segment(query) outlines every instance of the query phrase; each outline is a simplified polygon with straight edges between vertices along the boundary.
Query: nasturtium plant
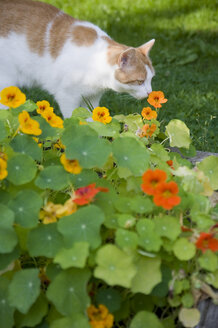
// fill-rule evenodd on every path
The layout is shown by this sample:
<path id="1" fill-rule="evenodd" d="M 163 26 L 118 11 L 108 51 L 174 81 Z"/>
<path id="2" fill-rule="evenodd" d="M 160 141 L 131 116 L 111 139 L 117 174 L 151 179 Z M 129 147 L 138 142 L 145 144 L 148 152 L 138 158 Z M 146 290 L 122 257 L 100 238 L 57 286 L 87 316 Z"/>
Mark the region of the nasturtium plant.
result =
<path id="1" fill-rule="evenodd" d="M 171 120 L 166 127 L 160 122 L 159 113 L 167 107 L 167 100 L 160 90 L 151 93 L 141 112 L 128 115 L 121 114 L 112 117 L 106 107 L 98 107 L 93 110 L 80 107 L 74 110 L 71 117 L 64 120 L 56 115 L 48 102 L 39 100 L 36 104 L 19 91 L 16 95 L 21 106 L 0 111 L 0 313 L 2 328 L 42 327 L 61 328 L 120 328 L 172 328 L 197 326 L 201 315 L 197 308 L 197 302 L 205 293 L 217 303 L 217 297 L 212 288 L 218 288 L 218 252 L 217 207 L 211 199 L 217 186 L 217 156 L 210 156 L 195 166 L 188 160 L 183 158 L 180 153 L 189 158 L 195 154 L 188 127 L 178 119 Z M 171 147 L 176 147 L 180 152 L 172 152 Z"/>

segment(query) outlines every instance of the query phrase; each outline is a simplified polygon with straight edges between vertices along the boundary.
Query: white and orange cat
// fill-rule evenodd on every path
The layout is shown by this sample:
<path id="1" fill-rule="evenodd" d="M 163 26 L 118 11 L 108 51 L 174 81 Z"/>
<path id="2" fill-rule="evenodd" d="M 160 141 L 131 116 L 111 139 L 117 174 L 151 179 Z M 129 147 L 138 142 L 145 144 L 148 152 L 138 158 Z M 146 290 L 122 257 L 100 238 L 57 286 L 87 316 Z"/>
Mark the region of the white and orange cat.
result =
<path id="1" fill-rule="evenodd" d="M 53 95 L 59 104 L 64 117 L 70 117 L 73 110 L 82 105 L 83 97 L 87 97 L 94 107 L 98 105 L 100 98 L 105 90 L 109 88 L 118 92 L 126 92 L 138 99 L 144 99 L 151 91 L 151 81 L 154 71 L 148 54 L 155 41 L 151 40 L 138 48 L 126 46 L 113 41 L 108 35 L 97 26 L 91 23 L 75 19 L 51 5 L 42 2 L 27 0 L 0 0 L 0 90 L 8 86 L 30 87 L 35 84 L 39 85 Z"/>

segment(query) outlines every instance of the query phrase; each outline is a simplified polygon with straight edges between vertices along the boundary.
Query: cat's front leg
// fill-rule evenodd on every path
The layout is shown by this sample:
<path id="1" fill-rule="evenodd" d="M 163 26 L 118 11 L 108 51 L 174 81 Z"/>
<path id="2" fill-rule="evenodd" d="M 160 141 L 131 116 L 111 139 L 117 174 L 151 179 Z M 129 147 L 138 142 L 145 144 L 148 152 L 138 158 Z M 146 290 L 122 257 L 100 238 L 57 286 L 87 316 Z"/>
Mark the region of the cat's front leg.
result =
<path id="1" fill-rule="evenodd" d="M 58 103 L 60 107 L 60 109 L 64 118 L 68 118 L 71 117 L 73 110 L 79 107 L 80 106 L 81 98 L 78 96 L 70 96 L 63 93 L 57 93 L 55 96 L 55 98 Z"/>

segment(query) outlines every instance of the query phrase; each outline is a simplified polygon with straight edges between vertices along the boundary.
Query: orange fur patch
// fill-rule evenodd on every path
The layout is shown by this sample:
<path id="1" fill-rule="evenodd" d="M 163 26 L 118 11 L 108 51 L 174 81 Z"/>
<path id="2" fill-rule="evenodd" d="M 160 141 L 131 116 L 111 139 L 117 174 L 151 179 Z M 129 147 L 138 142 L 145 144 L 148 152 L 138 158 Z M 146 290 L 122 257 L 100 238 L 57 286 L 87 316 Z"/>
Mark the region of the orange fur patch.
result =
<path id="1" fill-rule="evenodd" d="M 72 33 L 72 26 L 73 24 L 76 20 L 72 17 L 68 15 L 63 13 L 63 14 L 59 16 L 54 20 L 50 31 L 49 50 L 52 57 L 56 58 L 59 54 L 65 43 L 68 37 L 71 37 Z"/>
<path id="2" fill-rule="evenodd" d="M 35 1 L 21 0 L 0 0 L 0 35 L 6 37 L 12 31 L 19 34 L 26 34 L 27 40 L 29 46 L 32 51 L 42 55 L 45 48 L 45 34 L 48 23 L 58 14 L 59 10 L 53 6 L 43 3 Z"/>
<path id="3" fill-rule="evenodd" d="M 84 26 L 75 26 L 73 29 L 72 34 L 73 32 L 73 39 L 72 39 L 74 43 L 79 46 L 90 46 L 96 41 L 97 37 L 97 31 L 92 28 Z"/>

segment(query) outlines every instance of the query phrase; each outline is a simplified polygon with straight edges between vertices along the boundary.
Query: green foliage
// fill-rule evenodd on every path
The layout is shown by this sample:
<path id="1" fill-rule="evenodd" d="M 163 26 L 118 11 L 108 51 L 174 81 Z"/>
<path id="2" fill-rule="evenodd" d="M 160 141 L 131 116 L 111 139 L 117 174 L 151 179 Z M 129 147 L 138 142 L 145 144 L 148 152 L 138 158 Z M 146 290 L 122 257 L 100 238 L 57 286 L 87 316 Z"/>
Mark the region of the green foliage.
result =
<path id="1" fill-rule="evenodd" d="M 23 134 L 18 128 L 18 116 L 23 107 L 31 111 L 36 108 L 31 101 L 16 110 L 0 111 L 0 268 L 1 272 L 0 287 L 0 315 L 3 320 L 3 328 L 22 327 L 75 327 L 88 328 L 90 319 L 86 313 L 91 303 L 97 306 L 103 304 L 113 315 L 114 327 L 140 328 L 145 326 L 152 328 L 174 328 L 178 319 L 187 327 L 197 321 L 192 292 L 199 292 L 200 285 L 218 287 L 217 260 L 213 242 L 217 240 L 216 229 L 216 208 L 212 207 L 209 197 L 217 185 L 216 176 L 216 158 L 210 157 L 199 164 L 197 169 L 179 155 L 168 151 L 168 137 L 157 133 L 150 137 L 138 135 L 145 122 L 140 115 L 117 115 L 108 125 L 95 121 L 86 121 L 92 114 L 84 108 L 75 109 L 71 118 L 65 120 L 63 129 L 52 127 L 42 117 L 32 116 L 38 121 L 43 132 L 34 140 L 32 135 Z M 166 185 L 171 182 L 178 186 L 179 204 L 166 209 L 166 196 L 173 202 L 172 191 L 154 192 L 151 196 L 142 190 L 149 186 L 155 186 L 156 180 L 146 183 L 142 176 L 147 169 L 164 171 L 167 176 Z M 188 129 L 181 121 L 172 120 L 166 129 L 172 143 L 189 155 L 193 152 Z M 64 153 L 70 166 L 78 160 L 82 172 L 70 173 L 60 159 Z M 204 231 L 210 236 L 208 243 L 200 247 L 198 242 Z M 164 198 L 165 202 L 161 206 L 156 204 L 156 195 Z M 173 169 L 169 165 L 170 158 L 173 162 Z"/>

